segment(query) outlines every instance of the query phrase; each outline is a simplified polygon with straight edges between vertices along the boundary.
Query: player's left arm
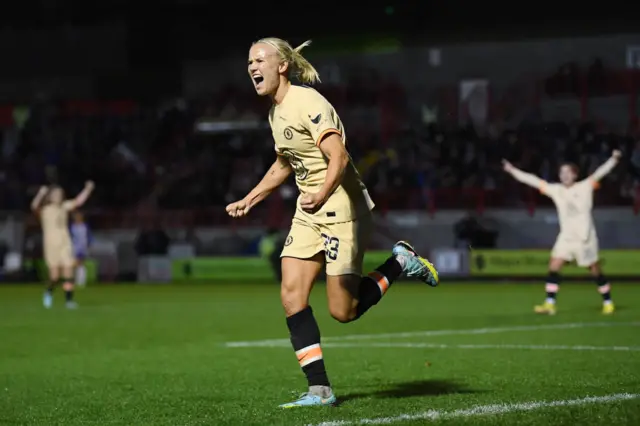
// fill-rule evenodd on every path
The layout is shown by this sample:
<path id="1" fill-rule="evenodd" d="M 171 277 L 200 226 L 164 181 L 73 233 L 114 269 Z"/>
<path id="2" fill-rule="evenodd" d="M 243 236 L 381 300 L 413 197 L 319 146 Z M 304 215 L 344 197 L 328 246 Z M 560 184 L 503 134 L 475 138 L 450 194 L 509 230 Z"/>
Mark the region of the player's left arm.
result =
<path id="1" fill-rule="evenodd" d="M 87 181 L 82 191 L 74 198 L 65 202 L 65 207 L 69 210 L 73 210 L 78 208 L 84 205 L 92 193 L 95 187 L 94 183 L 91 181 Z"/>
<path id="2" fill-rule="evenodd" d="M 599 181 L 612 171 L 618 163 L 621 156 L 621 151 L 617 150 L 614 150 L 611 157 L 604 163 L 600 166 L 589 176 L 589 180 L 595 185 L 597 185 Z"/>

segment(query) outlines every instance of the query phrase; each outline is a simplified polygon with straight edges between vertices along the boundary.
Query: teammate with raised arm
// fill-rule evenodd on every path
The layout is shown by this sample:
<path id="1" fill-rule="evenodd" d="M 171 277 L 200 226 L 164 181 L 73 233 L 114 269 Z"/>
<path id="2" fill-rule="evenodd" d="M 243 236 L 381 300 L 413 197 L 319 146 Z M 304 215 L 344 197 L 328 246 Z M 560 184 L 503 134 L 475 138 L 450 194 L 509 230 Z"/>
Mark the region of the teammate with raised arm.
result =
<path id="1" fill-rule="evenodd" d="M 534 175 L 522 171 L 503 159 L 503 169 L 518 181 L 537 189 L 552 200 L 557 208 L 560 230 L 551 254 L 549 265 L 549 272 L 546 284 L 546 301 L 534 308 L 536 313 L 552 315 L 556 314 L 556 298 L 560 282 L 560 271 L 566 262 L 575 261 L 578 266 L 586 267 L 594 277 L 603 300 L 602 314 L 612 314 L 615 310 L 611 297 L 610 284 L 603 274 L 599 262 L 598 240 L 592 215 L 593 201 L 593 192 L 599 185 L 599 181 L 615 167 L 621 155 L 620 151 L 614 150 L 611 158 L 594 171 L 588 178 L 577 182 L 578 168 L 573 164 L 566 163 L 561 166 L 559 173 L 560 183 L 551 184 Z"/>
<path id="2" fill-rule="evenodd" d="M 268 117 L 275 143 L 276 159 L 259 184 L 243 199 L 228 205 L 226 209 L 231 217 L 242 217 L 280 185 L 293 173 L 300 193 L 290 231 L 281 254 L 282 262 L 281 302 L 284 308 L 292 345 L 299 363 L 307 378 L 309 389 L 296 400 L 279 406 L 285 408 L 305 406 L 332 405 L 336 400 L 326 373 L 320 341 L 320 332 L 309 303 L 310 292 L 322 267 L 326 264 L 328 305 L 331 316 L 343 323 L 354 321 L 379 301 L 394 281 L 402 275 L 417 278 L 432 286 L 438 285 L 438 273 L 429 261 L 419 256 L 409 244 L 401 241 L 395 244 L 388 260 L 367 276 L 361 277 L 363 257 L 372 229 L 372 202 L 346 149 L 346 137 L 343 125 L 332 105 L 313 88 L 291 85 L 291 77 L 297 77 L 304 85 L 319 82 L 318 72 L 299 52 L 311 42 L 306 42 L 294 49 L 288 42 L 277 38 L 264 38 L 253 44 L 249 50 L 248 71 L 258 95 L 271 97 L 272 105 Z"/>
<path id="3" fill-rule="evenodd" d="M 43 249 L 45 261 L 48 269 L 49 279 L 43 298 L 43 304 L 45 308 L 50 308 L 53 303 L 53 291 L 57 283 L 61 283 L 65 293 L 66 305 L 67 309 L 76 309 L 77 305 L 73 298 L 74 285 L 73 280 L 76 259 L 74 258 L 72 242 L 69 230 L 69 222 L 68 213 L 73 210 L 82 206 L 90 196 L 94 188 L 93 182 L 88 181 L 83 189 L 74 199 L 64 200 L 64 191 L 59 186 L 41 187 L 31 204 L 31 209 L 40 216 L 43 235 Z"/>

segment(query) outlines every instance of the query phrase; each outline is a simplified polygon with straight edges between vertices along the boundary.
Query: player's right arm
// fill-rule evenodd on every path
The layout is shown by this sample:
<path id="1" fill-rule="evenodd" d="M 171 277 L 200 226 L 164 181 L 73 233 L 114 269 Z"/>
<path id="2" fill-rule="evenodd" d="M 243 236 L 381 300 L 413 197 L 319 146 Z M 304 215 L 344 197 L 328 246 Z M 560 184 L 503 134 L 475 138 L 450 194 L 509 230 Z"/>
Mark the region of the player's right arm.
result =
<path id="1" fill-rule="evenodd" d="M 514 166 L 508 161 L 503 159 L 502 162 L 504 171 L 508 173 L 520 182 L 527 185 L 537 189 L 544 193 L 544 191 L 547 185 L 546 181 L 532 174 L 520 170 Z"/>
<path id="2" fill-rule="evenodd" d="M 276 159 L 263 178 L 242 200 L 229 204 L 226 208 L 227 213 L 232 217 L 241 217 L 247 215 L 250 209 L 254 206 L 266 198 L 272 192 L 282 184 L 292 172 L 291 166 L 284 156 L 278 155 Z"/>
<path id="3" fill-rule="evenodd" d="M 87 181 L 83 189 L 74 199 L 68 200 L 63 203 L 64 208 L 70 211 L 81 207 L 85 204 L 88 199 L 95 188 L 95 184 L 91 181 Z"/>
<path id="4" fill-rule="evenodd" d="M 42 202 L 48 190 L 49 189 L 45 186 L 41 186 L 38 192 L 34 198 L 31 203 L 31 210 L 37 213 L 39 211 Z"/>

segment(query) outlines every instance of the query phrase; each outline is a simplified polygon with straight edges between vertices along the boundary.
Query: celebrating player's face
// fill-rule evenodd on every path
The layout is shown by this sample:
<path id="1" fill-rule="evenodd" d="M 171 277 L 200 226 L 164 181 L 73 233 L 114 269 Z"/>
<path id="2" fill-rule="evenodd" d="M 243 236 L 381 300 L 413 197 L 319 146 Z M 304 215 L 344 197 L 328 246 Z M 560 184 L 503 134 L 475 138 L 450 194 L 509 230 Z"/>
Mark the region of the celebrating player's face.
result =
<path id="1" fill-rule="evenodd" d="M 248 72 L 253 83 L 256 91 L 260 96 L 271 95 L 277 91 L 280 81 L 280 75 L 283 70 L 283 66 L 280 62 L 278 54 L 275 48 L 269 44 L 257 43 L 251 47 L 248 60 Z"/>
<path id="2" fill-rule="evenodd" d="M 576 180 L 577 176 L 574 170 L 571 165 L 566 164 L 561 166 L 559 174 L 560 182 L 564 185 L 572 185 Z"/>

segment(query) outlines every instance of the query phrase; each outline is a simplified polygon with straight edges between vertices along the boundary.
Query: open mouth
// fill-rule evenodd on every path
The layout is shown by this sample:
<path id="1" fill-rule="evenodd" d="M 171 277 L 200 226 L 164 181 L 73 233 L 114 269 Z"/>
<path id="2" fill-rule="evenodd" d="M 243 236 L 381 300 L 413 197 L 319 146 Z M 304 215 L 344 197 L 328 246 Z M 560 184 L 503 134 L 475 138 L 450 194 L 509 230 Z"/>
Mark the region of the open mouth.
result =
<path id="1" fill-rule="evenodd" d="M 264 81 L 264 80 L 263 76 L 259 75 L 255 75 L 252 77 L 255 85 L 257 86 Z"/>

